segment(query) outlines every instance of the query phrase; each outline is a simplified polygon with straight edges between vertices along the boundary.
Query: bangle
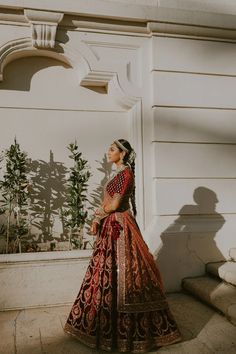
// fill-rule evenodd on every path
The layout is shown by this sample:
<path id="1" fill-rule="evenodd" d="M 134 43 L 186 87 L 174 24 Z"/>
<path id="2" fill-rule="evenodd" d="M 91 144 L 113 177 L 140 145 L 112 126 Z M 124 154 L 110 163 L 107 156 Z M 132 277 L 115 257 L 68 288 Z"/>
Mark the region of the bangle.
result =
<path id="1" fill-rule="evenodd" d="M 97 210 L 96 208 L 95 215 L 95 219 L 100 221 L 102 219 L 109 215 L 110 214 L 106 213 L 102 207 L 101 205 Z"/>
<path id="2" fill-rule="evenodd" d="M 95 223 L 100 224 L 100 219 L 96 217 L 95 217 L 92 222 Z"/>

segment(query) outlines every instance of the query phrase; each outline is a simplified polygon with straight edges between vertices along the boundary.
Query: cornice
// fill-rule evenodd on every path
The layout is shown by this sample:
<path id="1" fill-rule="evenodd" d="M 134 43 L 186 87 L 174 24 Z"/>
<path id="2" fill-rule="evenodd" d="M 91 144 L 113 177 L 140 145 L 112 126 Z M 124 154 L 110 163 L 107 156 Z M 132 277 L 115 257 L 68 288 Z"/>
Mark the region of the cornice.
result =
<path id="1" fill-rule="evenodd" d="M 157 36 L 162 35 L 186 37 L 208 39 L 223 40 L 236 41 L 236 29 L 227 29 L 207 27 L 196 26 L 183 24 L 166 23 L 158 22 L 148 22 L 147 27 L 148 31 L 151 36 Z"/>
<path id="2" fill-rule="evenodd" d="M 29 18 L 26 14 L 29 11 L 43 12 L 46 14 L 57 14 L 65 17 L 52 26 L 47 24 L 41 25 L 40 30 L 41 34 L 54 35 L 55 25 L 57 26 L 75 30 L 101 32 L 108 33 L 112 32 L 120 34 L 127 34 L 141 36 L 148 36 L 166 34 L 172 36 L 192 36 L 231 40 L 236 40 L 236 0 L 213 0 L 158 0 L 155 6 L 146 6 L 142 4 L 142 0 L 135 4 L 132 0 L 120 3 L 114 0 L 92 0 L 94 1 L 74 0 L 46 0 L 2 0 L 0 4 L 0 23 L 15 23 L 21 25 L 29 26 Z M 33 19 L 30 23 L 32 27 L 32 33 L 37 33 L 39 25 L 33 24 Z M 150 0 L 149 4 L 156 3 Z"/>
<path id="3" fill-rule="evenodd" d="M 155 5 L 151 1 L 147 7 L 145 0 L 134 3 L 132 0 L 127 0 L 123 2 L 107 0 L 94 0 L 90 1 L 76 0 L 1 0 L 0 5 L 1 8 L 19 10 L 28 9 L 53 12 L 60 12 L 66 14 L 126 21 L 151 22 L 155 21 L 162 22 L 178 23 L 213 27 L 236 28 L 235 20 L 236 12 L 236 0 L 157 0 Z"/>

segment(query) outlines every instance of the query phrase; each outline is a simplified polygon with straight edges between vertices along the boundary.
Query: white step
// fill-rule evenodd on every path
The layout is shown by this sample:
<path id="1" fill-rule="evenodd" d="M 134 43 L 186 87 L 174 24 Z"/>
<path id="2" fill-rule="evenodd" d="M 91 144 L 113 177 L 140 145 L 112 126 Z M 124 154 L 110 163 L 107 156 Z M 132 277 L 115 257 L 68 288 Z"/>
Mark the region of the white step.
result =
<path id="1" fill-rule="evenodd" d="M 229 252 L 230 258 L 231 256 L 232 260 L 236 262 L 236 248 L 231 248 Z"/>
<path id="2" fill-rule="evenodd" d="M 220 262 L 208 263 L 206 266 L 206 271 L 211 274 L 219 277 L 223 280 L 227 282 L 232 284 L 232 285 L 236 286 L 236 262 L 232 261 L 227 261 L 229 262 Z"/>
<path id="3" fill-rule="evenodd" d="M 189 278 L 183 279 L 182 284 L 183 288 L 198 298 L 219 310 L 234 324 L 236 325 L 236 287 L 222 281 L 221 280 L 206 276 L 201 277 Z"/>

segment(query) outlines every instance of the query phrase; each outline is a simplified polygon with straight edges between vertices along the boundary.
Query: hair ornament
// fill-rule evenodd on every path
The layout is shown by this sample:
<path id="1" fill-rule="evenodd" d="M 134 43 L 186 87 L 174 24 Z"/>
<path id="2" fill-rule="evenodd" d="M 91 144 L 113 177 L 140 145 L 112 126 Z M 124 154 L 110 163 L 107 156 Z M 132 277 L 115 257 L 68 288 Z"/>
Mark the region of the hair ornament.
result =
<path id="1" fill-rule="evenodd" d="M 127 163 L 131 165 L 132 165 L 136 157 L 136 154 L 134 150 L 132 149 L 128 157 Z"/>
<path id="2" fill-rule="evenodd" d="M 129 150 L 120 142 L 118 141 L 120 140 L 115 140 L 114 143 L 118 146 L 124 151 L 128 153 Z"/>

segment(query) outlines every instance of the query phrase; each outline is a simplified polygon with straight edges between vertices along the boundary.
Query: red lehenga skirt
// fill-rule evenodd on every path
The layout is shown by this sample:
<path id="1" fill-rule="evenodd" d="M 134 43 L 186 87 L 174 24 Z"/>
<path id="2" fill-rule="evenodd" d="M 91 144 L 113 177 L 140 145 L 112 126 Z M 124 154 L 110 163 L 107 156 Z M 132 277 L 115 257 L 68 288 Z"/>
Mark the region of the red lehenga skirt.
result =
<path id="1" fill-rule="evenodd" d="M 110 351 L 114 349 L 123 352 L 143 353 L 153 348 L 171 344 L 181 340 L 181 336 L 167 302 L 163 291 L 163 287 L 159 271 L 133 217 L 128 211 L 113 213 L 103 220 L 95 245 L 93 253 L 78 295 L 73 305 L 64 328 L 65 332 L 73 335 L 90 347 Z"/>

